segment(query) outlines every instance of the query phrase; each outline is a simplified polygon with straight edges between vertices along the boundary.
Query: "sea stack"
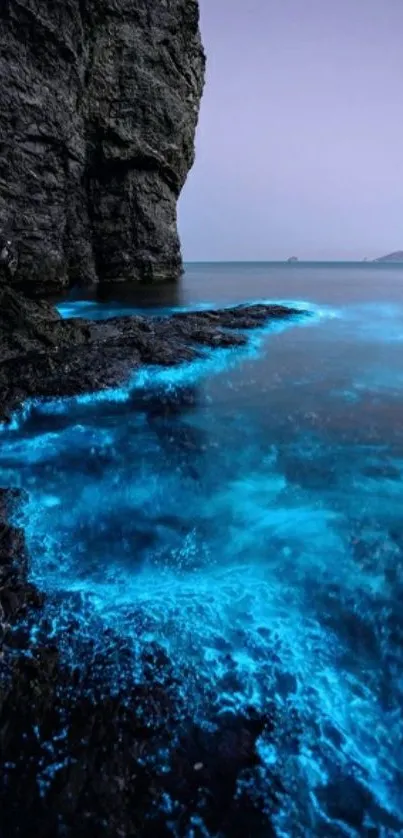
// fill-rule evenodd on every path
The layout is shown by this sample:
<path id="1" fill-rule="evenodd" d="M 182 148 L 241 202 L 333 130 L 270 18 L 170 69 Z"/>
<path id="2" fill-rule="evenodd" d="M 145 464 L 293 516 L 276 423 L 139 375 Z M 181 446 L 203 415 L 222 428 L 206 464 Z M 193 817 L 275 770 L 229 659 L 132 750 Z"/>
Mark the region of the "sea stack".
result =
<path id="1" fill-rule="evenodd" d="M 182 267 L 176 219 L 176 204 L 194 158 L 194 139 L 204 80 L 205 59 L 199 29 L 199 10 L 197 0 L 74 0 L 8 0 L 0 5 L 0 230 L 18 252 L 18 270 L 14 279 L 32 294 L 56 293 L 76 283 L 176 280 Z"/>

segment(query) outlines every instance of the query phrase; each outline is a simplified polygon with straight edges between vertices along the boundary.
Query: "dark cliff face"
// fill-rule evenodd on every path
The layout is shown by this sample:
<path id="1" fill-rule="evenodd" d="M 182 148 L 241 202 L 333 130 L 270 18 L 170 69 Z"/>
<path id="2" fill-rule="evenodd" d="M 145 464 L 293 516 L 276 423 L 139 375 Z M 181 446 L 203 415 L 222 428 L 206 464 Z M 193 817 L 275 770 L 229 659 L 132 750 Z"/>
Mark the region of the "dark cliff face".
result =
<path id="1" fill-rule="evenodd" d="M 204 79 L 204 56 L 200 38 L 198 0 L 52 0 L 2 0 L 0 10 L 0 228 L 15 242 L 19 257 L 18 279 L 37 292 L 57 290 L 77 282 L 176 279 L 181 271 L 181 259 L 176 220 L 176 203 L 194 158 L 194 137 Z"/>

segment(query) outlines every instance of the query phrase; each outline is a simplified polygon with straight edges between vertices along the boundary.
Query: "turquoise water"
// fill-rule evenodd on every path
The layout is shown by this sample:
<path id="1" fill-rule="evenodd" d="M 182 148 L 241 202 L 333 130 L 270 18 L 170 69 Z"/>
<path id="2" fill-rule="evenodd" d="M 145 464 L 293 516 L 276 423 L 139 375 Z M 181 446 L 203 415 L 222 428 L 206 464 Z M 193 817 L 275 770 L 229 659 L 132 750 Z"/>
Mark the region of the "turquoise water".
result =
<path id="1" fill-rule="evenodd" d="M 178 731 L 185 715 L 212 730 L 220 716 L 275 713 L 276 727 L 261 734 L 256 746 L 260 764 L 253 777 L 238 776 L 239 795 L 252 783 L 264 802 L 275 776 L 283 788 L 280 803 L 269 819 L 278 836 L 403 836 L 403 421 L 403 268 L 374 265 L 190 265 L 180 289 L 141 289 L 136 297 L 123 289 L 120 300 L 63 301 L 61 313 L 100 317 L 144 308 L 164 314 L 174 309 L 261 299 L 298 301 L 312 309 L 313 318 L 254 333 L 247 349 L 220 351 L 176 370 L 145 369 L 120 388 L 102 395 L 25 406 L 1 436 L 0 483 L 25 487 L 29 496 L 19 516 L 26 528 L 32 580 L 48 594 L 48 617 L 65 659 L 79 666 L 83 639 L 92 638 L 101 649 L 111 628 L 131 649 L 130 678 L 142 682 L 144 649 L 162 647 L 172 664 L 177 685 Z M 120 673 L 112 668 L 105 689 L 115 689 Z M 169 770 L 171 755 L 167 752 L 163 770 Z"/>

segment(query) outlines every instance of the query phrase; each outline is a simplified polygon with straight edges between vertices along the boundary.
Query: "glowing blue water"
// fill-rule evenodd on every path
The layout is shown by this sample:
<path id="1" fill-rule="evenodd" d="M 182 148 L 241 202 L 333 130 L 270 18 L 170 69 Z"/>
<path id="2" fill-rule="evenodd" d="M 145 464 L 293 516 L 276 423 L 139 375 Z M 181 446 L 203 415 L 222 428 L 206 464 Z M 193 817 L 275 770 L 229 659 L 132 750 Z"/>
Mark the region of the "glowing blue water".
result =
<path id="1" fill-rule="evenodd" d="M 258 743 L 263 766 L 274 767 L 289 793 L 276 819 L 278 836 L 308 835 L 299 825 L 299 800 L 311 808 L 310 835 L 402 835 L 403 829 L 403 531 L 401 512 L 403 488 L 403 453 L 401 343 L 403 332 L 403 306 L 357 302 L 336 311 L 324 308 L 307 326 L 296 324 L 255 336 L 249 349 L 218 353 L 175 371 L 146 370 L 124 388 L 103 395 L 28 407 L 1 436 L 0 482 L 24 487 L 30 493 L 22 511 L 31 559 L 31 579 L 48 594 L 53 629 L 67 657 L 77 654 L 64 631 L 75 612 L 83 634 L 100 636 L 100 626 L 112 628 L 133 647 L 133 678 L 141 679 L 140 651 L 154 641 L 168 652 L 192 716 L 207 721 L 213 713 L 253 707 L 263 711 L 273 699 L 284 722 L 296 712 L 302 732 L 298 748 L 288 746 L 285 732 Z"/>
<path id="2" fill-rule="evenodd" d="M 105 320 L 114 317 L 133 315 L 140 315 L 145 313 L 149 316 L 163 315 L 167 316 L 174 313 L 190 310 L 205 310 L 214 307 L 214 302 L 208 303 L 205 302 L 190 306 L 182 305 L 177 306 L 173 305 L 164 307 L 158 306 L 148 306 L 145 312 L 143 307 L 136 305 L 123 305 L 119 302 L 115 303 L 103 304 L 96 301 L 84 300 L 71 300 L 59 303 L 56 307 L 60 314 L 64 319 L 83 318 L 94 320 Z"/>

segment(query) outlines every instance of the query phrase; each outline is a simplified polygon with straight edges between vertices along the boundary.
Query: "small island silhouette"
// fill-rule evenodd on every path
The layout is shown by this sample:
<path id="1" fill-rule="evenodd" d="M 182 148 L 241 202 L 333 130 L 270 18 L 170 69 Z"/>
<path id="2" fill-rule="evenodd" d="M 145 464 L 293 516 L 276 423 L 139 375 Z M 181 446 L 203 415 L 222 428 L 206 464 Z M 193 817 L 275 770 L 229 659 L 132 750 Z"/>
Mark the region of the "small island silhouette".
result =
<path id="1" fill-rule="evenodd" d="M 403 250 L 399 251 L 397 251 L 377 258 L 373 261 L 378 262 L 403 262 Z"/>

